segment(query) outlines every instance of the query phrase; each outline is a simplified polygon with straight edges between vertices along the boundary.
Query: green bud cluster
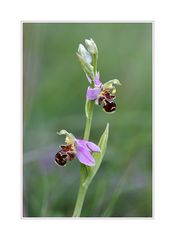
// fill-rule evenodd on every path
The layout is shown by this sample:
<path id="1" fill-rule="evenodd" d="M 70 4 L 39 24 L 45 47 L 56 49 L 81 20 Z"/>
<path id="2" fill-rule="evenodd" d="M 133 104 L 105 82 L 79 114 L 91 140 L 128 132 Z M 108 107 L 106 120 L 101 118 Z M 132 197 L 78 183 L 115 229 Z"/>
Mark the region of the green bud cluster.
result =
<path id="1" fill-rule="evenodd" d="M 79 44 L 77 55 L 83 70 L 88 77 L 93 81 L 95 76 L 96 69 L 93 67 L 97 66 L 98 50 L 96 45 L 92 38 L 90 40 L 86 39 L 85 42 L 85 47 L 83 44 Z"/>

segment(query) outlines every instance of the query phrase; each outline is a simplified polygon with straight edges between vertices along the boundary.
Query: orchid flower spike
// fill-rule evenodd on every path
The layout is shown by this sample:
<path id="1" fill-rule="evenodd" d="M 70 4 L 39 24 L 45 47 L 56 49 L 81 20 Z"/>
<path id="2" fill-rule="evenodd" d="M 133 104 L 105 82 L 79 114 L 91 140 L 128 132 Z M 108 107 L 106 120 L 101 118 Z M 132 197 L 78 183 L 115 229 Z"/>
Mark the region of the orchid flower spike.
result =
<path id="1" fill-rule="evenodd" d="M 102 106 L 104 111 L 110 113 L 114 112 L 115 111 L 117 106 L 115 102 L 114 101 L 116 97 L 116 85 L 121 85 L 120 81 L 118 79 L 114 79 L 109 81 L 104 84 L 101 83 L 100 78 L 99 71 L 96 75 L 94 80 L 95 86 L 94 88 L 88 87 L 86 97 L 89 100 L 95 100 L 95 103 Z"/>
<path id="2" fill-rule="evenodd" d="M 66 135 L 65 141 L 66 143 L 65 145 L 61 145 L 58 152 L 55 156 L 55 161 L 58 165 L 62 166 L 66 165 L 67 161 L 70 161 L 76 158 L 82 163 L 88 166 L 93 166 L 95 165 L 95 161 L 92 155 L 90 155 L 94 152 L 100 152 L 100 150 L 99 146 L 98 146 L 92 142 L 85 140 L 80 139 L 76 139 L 73 134 L 69 133 L 65 130 L 62 130 L 57 134 L 62 135 Z"/>

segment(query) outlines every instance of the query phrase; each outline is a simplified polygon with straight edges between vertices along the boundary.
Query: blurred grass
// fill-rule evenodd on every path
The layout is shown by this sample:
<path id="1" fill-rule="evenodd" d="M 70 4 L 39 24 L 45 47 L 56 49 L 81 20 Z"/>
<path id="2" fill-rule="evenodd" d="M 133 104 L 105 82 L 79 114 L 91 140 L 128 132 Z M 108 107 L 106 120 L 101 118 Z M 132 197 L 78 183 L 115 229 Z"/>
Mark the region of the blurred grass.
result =
<path id="1" fill-rule="evenodd" d="M 110 132 L 107 152 L 100 168 L 88 191 L 81 216 L 126 216 L 143 217 L 152 216 L 152 151 L 151 128 L 152 76 L 152 28 L 151 23 L 60 23 L 23 23 L 23 55 L 24 123 L 24 216 L 71 216 L 74 208 L 79 181 L 79 163 L 75 160 L 62 169 L 54 165 L 54 156 L 59 146 L 65 138 L 56 135 L 56 131 L 65 128 L 81 139 L 83 135 L 85 120 L 84 109 L 86 88 L 88 83 L 80 66 L 75 54 L 79 43 L 83 42 L 85 38 L 93 38 L 97 44 L 99 51 L 99 59 L 98 68 L 100 72 L 102 82 L 115 78 L 121 81 L 122 87 L 118 88 L 117 110 L 115 114 L 107 115 L 96 105 L 95 109 L 91 134 L 91 139 L 97 143 L 106 125 L 106 121 L 110 123 Z"/>

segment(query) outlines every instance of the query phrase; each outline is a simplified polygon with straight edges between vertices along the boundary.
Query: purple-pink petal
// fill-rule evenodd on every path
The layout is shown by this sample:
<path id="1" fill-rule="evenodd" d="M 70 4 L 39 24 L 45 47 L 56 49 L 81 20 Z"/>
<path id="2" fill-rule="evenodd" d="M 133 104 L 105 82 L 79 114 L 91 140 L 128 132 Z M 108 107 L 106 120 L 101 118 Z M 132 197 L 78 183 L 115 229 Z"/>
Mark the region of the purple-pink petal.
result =
<path id="1" fill-rule="evenodd" d="M 92 142 L 85 140 L 81 139 L 77 139 L 77 145 L 81 146 L 87 149 L 88 150 L 92 151 L 93 152 L 100 152 L 101 151 L 99 146 L 95 144 Z"/>
<path id="2" fill-rule="evenodd" d="M 76 155 L 80 162 L 88 166 L 93 166 L 95 165 L 95 161 L 91 154 L 90 153 L 86 148 L 81 145 L 78 144 L 77 147 L 77 153 Z"/>
<path id="3" fill-rule="evenodd" d="M 95 100 L 100 93 L 101 90 L 98 86 L 98 88 L 92 88 L 88 87 L 86 95 L 86 98 L 89 100 Z"/>
<path id="4" fill-rule="evenodd" d="M 91 151 L 96 152 L 100 152 L 100 147 L 92 142 L 87 141 L 87 143 L 86 143 L 88 147 L 89 147 Z"/>
<path id="5" fill-rule="evenodd" d="M 86 148 L 86 150 L 90 151 L 90 150 L 87 145 L 86 143 L 89 141 L 81 139 L 76 139 L 77 146 L 80 146 Z"/>
<path id="6" fill-rule="evenodd" d="M 101 84 L 99 72 L 97 72 L 95 77 L 94 82 L 96 86 L 100 86 Z"/>
<path id="7" fill-rule="evenodd" d="M 93 166 L 95 165 L 95 161 L 92 155 L 91 156 L 91 152 L 100 152 L 100 150 L 99 146 L 98 146 L 92 142 L 86 140 L 80 139 L 76 139 L 77 153 L 76 155 L 80 162 L 84 164 L 89 166 Z"/>

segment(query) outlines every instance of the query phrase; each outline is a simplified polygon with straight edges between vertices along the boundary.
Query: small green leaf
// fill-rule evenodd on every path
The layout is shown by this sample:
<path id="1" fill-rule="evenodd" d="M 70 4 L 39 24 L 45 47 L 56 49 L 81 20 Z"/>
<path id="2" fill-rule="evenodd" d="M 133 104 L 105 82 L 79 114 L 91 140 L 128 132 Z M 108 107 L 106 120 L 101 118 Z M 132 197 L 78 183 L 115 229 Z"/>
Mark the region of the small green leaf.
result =
<path id="1" fill-rule="evenodd" d="M 90 100 L 86 99 L 85 108 L 85 112 L 86 118 L 88 118 L 88 114 L 89 110 L 88 111 L 89 107 L 89 101 Z"/>
<path id="2" fill-rule="evenodd" d="M 89 118 L 89 113 L 91 109 L 91 100 L 90 102 L 87 98 L 86 100 L 85 107 L 85 113 L 87 118 Z"/>
<path id="3" fill-rule="evenodd" d="M 100 166 L 104 156 L 106 150 L 108 138 L 109 132 L 109 124 L 108 122 L 106 128 L 101 137 L 99 141 L 98 146 L 100 147 L 101 151 L 100 153 L 93 153 L 93 157 L 94 157 L 96 163 L 94 167 L 88 167 L 88 175 L 86 179 L 86 180 L 83 185 L 86 186 L 88 186 L 94 177 L 98 170 Z"/>

